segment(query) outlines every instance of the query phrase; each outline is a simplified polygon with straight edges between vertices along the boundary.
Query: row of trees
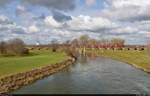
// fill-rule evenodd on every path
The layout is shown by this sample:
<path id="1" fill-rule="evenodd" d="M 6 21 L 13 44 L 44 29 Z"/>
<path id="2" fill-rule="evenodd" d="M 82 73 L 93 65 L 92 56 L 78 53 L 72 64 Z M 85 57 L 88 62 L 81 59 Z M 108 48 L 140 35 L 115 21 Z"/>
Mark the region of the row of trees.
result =
<path id="1" fill-rule="evenodd" d="M 73 41 L 68 40 L 64 43 L 63 44 L 68 46 L 69 44 L 71 47 L 82 48 L 83 48 L 87 46 L 88 45 L 109 45 L 107 44 L 116 45 L 122 45 L 123 46 L 125 42 L 126 41 L 120 38 L 114 38 L 108 39 L 104 38 L 100 40 L 95 39 L 91 38 L 87 35 L 82 35 L 78 38 L 76 38 L 72 40 Z M 55 50 L 59 47 L 58 46 L 57 47 L 58 43 L 56 39 L 52 40 L 51 43 L 52 47 L 53 45 L 52 49 L 53 47 L 53 51 L 57 51 Z"/>
<path id="2" fill-rule="evenodd" d="M 3 55 L 8 55 L 6 56 L 11 55 L 16 55 L 14 56 L 19 55 L 21 55 L 28 54 L 28 50 L 26 48 L 25 50 L 25 45 L 23 41 L 20 39 L 17 38 L 10 40 L 7 42 L 3 42 L 5 41 L 0 42 L 0 53 Z"/>
<path id="3" fill-rule="evenodd" d="M 72 47 L 73 46 L 80 48 L 78 47 L 82 48 L 87 46 L 88 45 L 106 45 L 110 44 L 115 45 L 122 45 L 123 46 L 125 42 L 126 41 L 120 38 L 114 38 L 108 39 L 104 38 L 100 40 L 95 39 L 91 38 L 87 35 L 83 35 L 78 38 L 71 40 L 73 41 L 68 41 L 65 43 L 70 42 L 69 45 L 70 43 Z"/>
<path id="4" fill-rule="evenodd" d="M 86 46 L 89 45 L 106 45 L 111 44 L 120 45 L 124 45 L 125 42 L 126 41 L 120 38 L 119 38 L 103 39 L 99 40 L 91 38 L 87 35 L 82 35 L 78 38 L 76 38 L 71 41 L 72 40 L 68 40 L 62 44 L 61 43 L 61 47 L 60 45 L 61 49 L 69 55 L 72 56 L 77 56 L 77 48 L 83 48 L 85 51 Z M 52 51 L 55 52 L 56 52 L 57 48 L 58 50 L 58 45 L 59 45 L 56 39 L 54 39 L 51 41 Z"/>
<path id="5" fill-rule="evenodd" d="M 78 38 L 76 38 L 72 40 L 73 41 L 68 40 L 61 45 L 63 45 L 63 49 L 62 47 L 63 51 L 64 51 L 69 54 L 75 55 L 76 53 L 76 48 L 83 48 L 85 49 L 87 45 L 100 45 L 100 44 L 102 45 L 111 44 L 124 45 L 125 40 L 118 38 L 107 39 L 103 39 L 99 40 L 91 38 L 87 35 L 82 35 Z M 25 48 L 25 44 L 24 43 L 21 39 L 16 38 L 11 40 L 10 40 L 7 42 L 3 42 L 5 41 L 0 42 L 0 53 L 3 55 L 21 55 L 28 54 L 28 50 Z M 60 45 L 56 39 L 53 39 L 51 42 L 52 50 L 53 52 L 57 52 L 55 51 L 59 48 L 59 44 Z M 74 53 L 71 53 L 72 52 Z"/>

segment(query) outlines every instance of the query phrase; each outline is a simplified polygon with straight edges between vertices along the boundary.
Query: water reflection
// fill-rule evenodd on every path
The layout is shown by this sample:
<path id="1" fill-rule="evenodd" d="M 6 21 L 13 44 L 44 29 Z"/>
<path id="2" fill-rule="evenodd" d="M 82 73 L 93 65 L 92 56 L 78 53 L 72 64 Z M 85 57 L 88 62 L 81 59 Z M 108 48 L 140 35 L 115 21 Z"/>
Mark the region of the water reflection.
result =
<path id="1" fill-rule="evenodd" d="M 74 62 L 74 63 L 70 65 L 72 68 L 75 68 L 77 64 L 76 65 L 77 61 Z"/>
<path id="2" fill-rule="evenodd" d="M 98 59 L 104 60 L 109 58 L 96 54 L 92 53 L 88 53 L 87 52 L 86 57 L 91 60 L 97 60 L 95 59 L 99 60 Z"/>
<path id="3" fill-rule="evenodd" d="M 40 80 L 30 85 L 24 87 L 18 90 L 12 93 L 19 94 L 65 94 L 84 93 L 89 94 L 94 93 L 94 94 L 98 93 L 105 94 L 112 94 L 110 93 L 119 94 L 128 94 L 132 93 L 134 94 L 145 93 L 149 93 L 150 95 L 150 74 L 147 73 L 137 69 L 133 67 L 128 64 L 107 58 L 104 57 L 91 54 L 87 54 L 86 56 L 79 57 L 79 58 L 75 63 L 61 71 L 42 80 Z"/>
<path id="4" fill-rule="evenodd" d="M 88 53 L 87 55 L 86 53 L 86 57 L 90 59 L 94 59 L 93 60 L 100 57 L 101 56 L 99 56 L 95 54 Z"/>
<path id="5" fill-rule="evenodd" d="M 87 64 L 87 60 L 86 56 L 80 56 L 82 57 L 78 58 L 78 62 L 82 64 L 83 65 Z"/>

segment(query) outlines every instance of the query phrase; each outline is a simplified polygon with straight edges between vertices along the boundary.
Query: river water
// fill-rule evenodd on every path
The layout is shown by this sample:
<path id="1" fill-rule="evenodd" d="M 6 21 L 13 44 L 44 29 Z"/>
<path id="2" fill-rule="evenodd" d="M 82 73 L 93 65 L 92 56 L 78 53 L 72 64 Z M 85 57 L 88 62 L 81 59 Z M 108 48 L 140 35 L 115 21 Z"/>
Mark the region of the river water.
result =
<path id="1" fill-rule="evenodd" d="M 76 93 L 83 94 L 81 93 L 92 94 L 142 94 L 150 94 L 150 74 L 147 73 L 137 69 L 128 64 L 119 61 L 104 57 L 100 56 L 92 55 L 91 55 L 84 57 L 86 56 L 81 57 L 73 64 L 63 70 L 52 75 L 41 80 L 39 80 L 34 83 L 21 88 L 11 93 L 16 94 L 72 94 Z"/>

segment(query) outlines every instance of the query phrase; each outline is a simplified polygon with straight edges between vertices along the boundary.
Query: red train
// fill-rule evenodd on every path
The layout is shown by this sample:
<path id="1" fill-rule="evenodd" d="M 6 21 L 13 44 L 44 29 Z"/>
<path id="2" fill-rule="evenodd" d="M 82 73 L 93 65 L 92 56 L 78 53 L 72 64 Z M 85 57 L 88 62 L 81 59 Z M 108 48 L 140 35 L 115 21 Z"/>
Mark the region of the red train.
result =
<path id="1" fill-rule="evenodd" d="M 123 48 L 123 45 L 113 45 L 110 44 L 106 45 L 87 45 L 87 48 Z"/>

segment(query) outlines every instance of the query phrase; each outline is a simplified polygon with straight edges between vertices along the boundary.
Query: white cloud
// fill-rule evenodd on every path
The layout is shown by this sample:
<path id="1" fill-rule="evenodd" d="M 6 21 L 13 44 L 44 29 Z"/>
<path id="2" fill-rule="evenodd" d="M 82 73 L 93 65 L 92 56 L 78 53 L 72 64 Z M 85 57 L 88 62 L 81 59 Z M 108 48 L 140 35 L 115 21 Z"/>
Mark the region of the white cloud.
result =
<path id="1" fill-rule="evenodd" d="M 68 38 L 78 37 L 83 34 L 88 34 L 92 37 L 98 38 L 109 37 L 119 37 L 127 40 L 128 43 L 130 39 L 133 38 L 132 43 L 138 41 L 134 39 L 141 39 L 145 38 L 146 40 L 146 36 L 145 35 L 149 34 L 147 33 L 143 33 L 145 34 L 140 33 L 142 29 L 138 26 L 142 24 L 134 23 L 127 23 L 123 24 L 119 22 L 118 23 L 110 20 L 106 18 L 102 17 L 94 17 L 82 15 L 78 15 L 80 16 L 71 16 L 72 18 L 73 19 L 64 23 L 55 21 L 52 17 L 53 16 L 49 16 L 45 19 L 45 23 L 46 23 L 53 29 L 50 34 L 57 38 L 61 38 L 61 37 L 65 38 L 65 41 Z M 141 35 L 144 37 L 140 38 L 139 38 L 137 37 Z M 63 25 L 66 24 L 66 26 Z M 101 37 L 98 37 L 99 36 Z"/>
<path id="2" fill-rule="evenodd" d="M 99 17 L 93 17 L 81 15 L 77 17 L 73 17 L 72 20 L 67 23 L 70 27 L 70 29 L 75 30 L 80 30 L 85 31 L 83 30 L 87 31 L 85 30 L 90 31 L 97 31 L 102 29 L 106 29 L 118 27 L 116 26 L 118 25 L 105 18 Z"/>
<path id="3" fill-rule="evenodd" d="M 35 17 L 32 12 L 29 11 L 31 10 L 29 10 L 23 6 L 19 5 L 17 6 L 16 7 L 16 16 L 24 19 L 31 19 Z"/>
<path id="4" fill-rule="evenodd" d="M 0 15 L 0 19 L 1 21 L 5 21 L 9 19 L 5 16 L 3 15 Z"/>
<path id="5" fill-rule="evenodd" d="M 9 18 L 4 15 L 0 14 L 0 24 L 7 25 L 8 24 L 12 24 L 13 23 Z"/>
<path id="6" fill-rule="evenodd" d="M 52 16 L 47 16 L 44 21 L 45 21 L 46 25 L 58 28 L 58 27 L 62 27 L 63 24 L 59 22 L 58 23 L 55 19 L 54 20 Z"/>
<path id="7" fill-rule="evenodd" d="M 132 5 L 133 6 L 149 6 L 150 5 L 150 1 L 148 0 L 110 0 L 110 1 L 112 4 L 112 6 L 118 8 Z"/>
<path id="8" fill-rule="evenodd" d="M 150 32 L 146 31 L 141 31 L 138 33 L 142 36 L 145 36 L 146 38 L 150 38 Z"/>
<path id="9" fill-rule="evenodd" d="M 91 6 L 95 4 L 95 0 L 86 0 L 86 4 L 87 6 Z"/>
<path id="10" fill-rule="evenodd" d="M 137 29 L 133 27 L 133 28 L 129 26 L 125 26 L 127 27 L 120 27 L 115 29 L 113 33 L 115 34 L 116 32 L 116 34 L 119 33 L 124 34 L 122 33 L 129 34 L 133 34 L 138 32 L 138 29 Z"/>
<path id="11" fill-rule="evenodd" d="M 145 20 L 150 19 L 149 8 L 150 10 L 150 1 L 148 0 L 110 0 L 109 3 L 105 3 L 105 7 L 106 6 L 104 10 L 100 12 L 100 15 L 103 16 L 119 20 L 125 20 L 132 21 L 141 20 Z"/>
<path id="12" fill-rule="evenodd" d="M 101 17 L 93 17 L 81 15 L 76 17 L 74 16 L 72 16 L 72 20 L 68 21 L 64 23 L 65 22 L 58 22 L 51 16 L 46 17 L 45 22 L 46 24 L 52 27 L 60 28 L 61 27 L 65 26 L 66 23 L 66 26 L 67 24 L 66 29 L 70 30 L 79 31 L 95 31 L 103 29 L 109 29 L 118 27 L 118 25 L 105 18 Z"/>
<path id="13" fill-rule="evenodd" d="M 11 33 L 24 34 L 24 32 L 25 28 L 21 26 L 17 25 L 15 24 L 17 23 L 15 23 L 8 18 L 8 17 L 4 15 L 0 15 L 0 29 L 1 33 L 10 32 Z"/>
<path id="14" fill-rule="evenodd" d="M 1 39 L 5 40 L 9 38 L 10 39 L 15 37 L 19 37 L 23 39 L 27 43 L 35 43 L 37 39 L 36 40 L 37 36 L 40 42 L 47 44 L 54 38 L 58 39 L 61 42 L 70 39 L 70 40 L 83 34 L 88 34 L 91 36 L 89 37 L 94 37 L 98 39 L 103 38 L 118 37 L 126 39 L 128 43 L 132 43 L 139 42 L 141 38 L 143 40 L 149 38 L 150 34 L 148 31 L 149 30 L 148 26 L 150 26 L 150 21 L 144 21 L 132 23 L 123 24 L 119 22 L 120 23 L 115 22 L 103 17 L 94 17 L 82 15 L 78 15 L 80 16 L 71 16 L 72 18 L 73 19 L 66 22 L 58 22 L 51 16 L 47 16 L 44 20 L 44 24 L 40 24 L 42 22 L 30 22 L 30 25 L 28 26 L 18 25 L 14 23 L 3 25 L 5 24 L 0 24 L 0 28 L 1 32 L 0 36 L 4 36 Z M 7 20 L 3 18 L 6 18 L 9 20 L 9 18 L 8 17 L 2 16 L 3 20 L 3 21 Z M 30 42 L 28 41 L 32 39 L 34 41 Z M 41 26 L 37 26 L 39 23 L 40 25 Z M 140 39 L 139 36 L 142 36 Z M 48 25 L 46 27 L 45 24 Z M 39 31 L 42 30 L 42 32 Z"/>
<path id="15" fill-rule="evenodd" d="M 24 11 L 26 10 L 23 6 L 19 5 L 15 7 L 17 8 L 15 9 L 18 9 Z"/>
<path id="16" fill-rule="evenodd" d="M 28 32 L 39 32 L 40 31 L 35 25 L 31 25 L 33 26 L 30 26 L 28 30 L 30 31 Z"/>

